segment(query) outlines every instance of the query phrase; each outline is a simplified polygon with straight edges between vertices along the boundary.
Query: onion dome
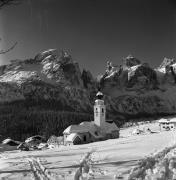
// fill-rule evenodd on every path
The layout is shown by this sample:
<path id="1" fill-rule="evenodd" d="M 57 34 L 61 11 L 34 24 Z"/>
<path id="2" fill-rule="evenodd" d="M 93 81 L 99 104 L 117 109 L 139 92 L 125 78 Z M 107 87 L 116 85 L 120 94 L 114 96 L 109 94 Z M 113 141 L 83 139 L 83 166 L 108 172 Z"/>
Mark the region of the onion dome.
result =
<path id="1" fill-rule="evenodd" d="M 98 93 L 96 95 L 97 99 L 102 99 L 104 95 L 103 94 L 102 92 L 98 91 Z"/>

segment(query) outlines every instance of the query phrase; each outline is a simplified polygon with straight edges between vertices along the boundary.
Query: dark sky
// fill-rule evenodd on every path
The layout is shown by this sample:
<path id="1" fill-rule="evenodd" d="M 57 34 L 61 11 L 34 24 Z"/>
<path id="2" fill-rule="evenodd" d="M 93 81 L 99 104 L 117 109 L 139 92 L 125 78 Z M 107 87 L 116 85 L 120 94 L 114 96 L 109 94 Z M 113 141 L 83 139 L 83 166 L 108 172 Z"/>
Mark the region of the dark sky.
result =
<path id="1" fill-rule="evenodd" d="M 120 64 L 122 59 L 130 54 L 144 62 L 148 62 L 152 66 L 158 66 L 165 57 L 176 57 L 176 5 L 175 0 L 23 0 L 22 5 L 14 6 L 10 6 L 0 10 L 0 35 L 3 40 L 0 45 L 0 48 L 7 48 L 17 41 L 18 45 L 14 50 L 5 55 L 0 55 L 0 64 L 8 63 L 12 59 L 24 59 L 33 57 L 39 52 L 51 48 L 63 49 L 68 50 L 76 61 L 78 61 L 81 67 L 88 69 L 95 75 L 104 72 L 107 60 L 111 61 L 115 64 Z"/>

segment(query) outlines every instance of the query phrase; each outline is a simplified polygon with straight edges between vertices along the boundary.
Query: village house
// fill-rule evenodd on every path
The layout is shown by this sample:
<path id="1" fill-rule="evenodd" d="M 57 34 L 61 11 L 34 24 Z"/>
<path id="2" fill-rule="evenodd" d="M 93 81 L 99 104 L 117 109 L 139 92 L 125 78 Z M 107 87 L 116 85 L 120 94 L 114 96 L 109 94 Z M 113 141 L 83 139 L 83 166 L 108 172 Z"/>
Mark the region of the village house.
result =
<path id="1" fill-rule="evenodd" d="M 175 130 L 176 128 L 176 118 L 173 118 L 169 120 L 167 119 L 160 119 L 159 122 L 160 130 Z"/>
<path id="2" fill-rule="evenodd" d="M 98 92 L 96 96 L 96 98 L 94 108 L 94 121 L 88 122 L 83 122 L 77 125 L 71 125 L 68 127 L 63 131 L 64 141 L 64 145 L 69 145 L 84 144 L 92 142 L 104 140 L 112 138 L 119 138 L 119 129 L 116 125 L 112 120 L 106 120 L 106 107 L 104 103 L 103 96 L 104 95 L 100 92 Z"/>

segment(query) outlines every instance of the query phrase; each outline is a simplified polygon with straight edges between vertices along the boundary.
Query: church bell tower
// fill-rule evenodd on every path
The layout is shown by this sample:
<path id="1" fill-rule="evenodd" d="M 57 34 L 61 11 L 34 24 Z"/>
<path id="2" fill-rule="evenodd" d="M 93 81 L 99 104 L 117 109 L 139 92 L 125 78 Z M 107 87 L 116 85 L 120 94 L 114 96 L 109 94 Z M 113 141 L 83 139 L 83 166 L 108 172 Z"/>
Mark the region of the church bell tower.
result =
<path id="1" fill-rule="evenodd" d="M 94 123 L 101 128 L 104 128 L 105 123 L 106 119 L 106 108 L 104 104 L 103 95 L 103 93 L 99 91 L 96 95 L 96 98 L 94 108 Z"/>

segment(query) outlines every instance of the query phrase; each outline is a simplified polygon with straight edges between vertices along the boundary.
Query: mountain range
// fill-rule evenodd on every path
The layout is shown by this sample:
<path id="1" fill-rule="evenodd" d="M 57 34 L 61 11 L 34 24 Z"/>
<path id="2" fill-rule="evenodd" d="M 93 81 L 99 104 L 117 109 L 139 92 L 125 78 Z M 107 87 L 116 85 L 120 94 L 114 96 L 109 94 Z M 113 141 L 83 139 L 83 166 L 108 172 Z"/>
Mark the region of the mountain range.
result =
<path id="1" fill-rule="evenodd" d="M 34 58 L 23 60 L 14 60 L 9 64 L 0 66 L 0 130 L 2 136 L 12 136 L 18 134 L 17 138 L 23 138 L 22 134 L 28 135 L 45 132 L 50 129 L 48 136 L 54 133 L 60 135 L 62 131 L 66 126 L 86 120 L 91 120 L 93 117 L 93 106 L 97 90 L 99 89 L 105 94 L 105 101 L 107 108 L 107 118 L 113 119 L 119 126 L 129 120 L 138 118 L 153 117 L 175 114 L 176 110 L 176 61 L 173 59 L 164 58 L 163 62 L 157 68 L 153 68 L 148 64 L 139 60 L 131 55 L 122 60 L 122 64 L 116 65 L 108 61 L 105 73 L 94 78 L 90 71 L 86 70 L 81 71 L 79 65 L 67 52 L 63 51 L 59 52 L 55 49 L 51 49 L 37 54 Z M 52 121 L 54 125 L 49 126 Z M 42 127 L 46 130 L 40 129 Z"/>

